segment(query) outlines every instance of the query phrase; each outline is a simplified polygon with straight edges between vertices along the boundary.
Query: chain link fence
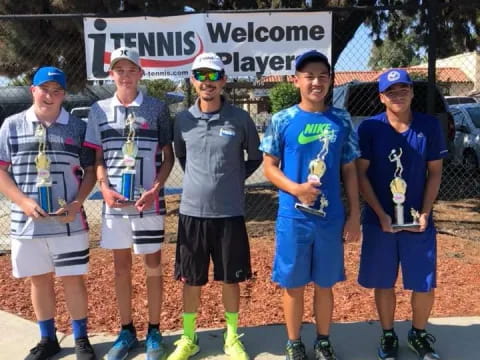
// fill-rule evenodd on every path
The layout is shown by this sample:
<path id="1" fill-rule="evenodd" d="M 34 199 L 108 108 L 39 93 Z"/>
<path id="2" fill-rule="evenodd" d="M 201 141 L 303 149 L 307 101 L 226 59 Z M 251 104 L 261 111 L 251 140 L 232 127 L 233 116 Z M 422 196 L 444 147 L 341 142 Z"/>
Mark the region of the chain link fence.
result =
<path id="1" fill-rule="evenodd" d="M 114 92 L 113 84 L 92 85 L 85 80 L 85 59 L 81 17 L 43 19 L 37 18 L 0 19 L 0 43 L 2 38 L 13 38 L 18 60 L 17 64 L 5 63 L 0 55 L 0 73 L 17 73 L 17 77 L 0 77 L 0 121 L 12 114 L 22 111 L 32 105 L 29 87 L 32 72 L 36 66 L 50 64 L 64 68 L 71 86 L 64 107 L 81 117 L 86 117 L 89 105 L 98 100 L 112 96 Z M 480 69 L 480 56 L 478 52 L 463 53 L 436 61 L 437 88 L 433 96 L 435 114 L 441 122 L 450 153 L 444 167 L 444 173 L 439 198 L 445 200 L 480 198 L 480 102 Z M 364 23 L 341 54 L 334 68 L 334 87 L 332 95 L 332 105 L 348 109 L 356 123 L 383 110 L 378 98 L 376 80 L 381 72 L 372 61 L 368 64 L 374 43 L 369 34 L 368 27 Z M 285 81 L 285 77 L 269 77 L 261 79 L 242 79 L 228 84 L 227 95 L 230 100 L 251 113 L 261 137 L 271 118 L 268 90 L 274 83 Z M 261 166 L 247 181 L 246 207 L 249 233 L 254 236 L 258 229 L 273 228 L 272 223 L 276 215 L 277 197 L 275 190 L 265 178 Z M 168 240 L 174 240 L 175 236 L 183 173 L 177 162 L 166 184 L 167 210 L 166 232 Z M 427 112 L 427 100 L 429 96 L 428 67 L 426 61 L 413 66 L 405 66 L 415 79 L 415 98 L 413 106 L 417 111 Z M 98 192 L 94 191 L 85 205 L 94 245 L 98 243 L 101 220 L 101 202 Z M 9 249 L 9 202 L 2 197 L 0 204 L 0 251 Z M 76 32 L 60 32 L 68 21 L 73 21 L 77 28 Z M 182 110 L 188 106 L 185 102 L 170 105 L 172 114 Z M 39 31 L 49 24 L 47 33 Z M 177 83 L 178 87 L 184 89 L 184 84 Z M 6 47 L 3 51 L 12 51 Z"/>

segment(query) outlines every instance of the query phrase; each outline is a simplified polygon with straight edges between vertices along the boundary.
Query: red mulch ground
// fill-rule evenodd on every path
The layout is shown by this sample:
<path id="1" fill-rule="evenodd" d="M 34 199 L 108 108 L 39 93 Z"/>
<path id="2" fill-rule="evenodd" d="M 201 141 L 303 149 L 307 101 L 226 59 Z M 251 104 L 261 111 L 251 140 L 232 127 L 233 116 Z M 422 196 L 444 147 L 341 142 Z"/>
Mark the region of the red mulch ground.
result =
<path id="1" fill-rule="evenodd" d="M 436 208 L 440 234 L 438 238 L 438 289 L 432 317 L 452 316 L 480 316 L 480 230 L 479 200 L 459 202 L 439 203 Z M 283 323 L 283 315 L 281 307 L 281 291 L 270 279 L 274 245 L 272 221 L 249 222 L 254 278 L 242 285 L 240 326 L 247 326 L 277 323 Z M 115 333 L 119 326 L 114 294 L 112 256 L 108 251 L 96 248 L 91 251 L 90 272 L 87 278 L 89 297 L 89 327 L 92 332 Z M 345 246 L 346 272 L 348 280 L 335 287 L 335 303 L 334 322 L 377 320 L 371 291 L 361 288 L 356 282 L 360 243 L 350 243 Z M 34 320 L 34 315 L 30 301 L 28 280 L 16 280 L 11 275 L 10 255 L 0 257 L 0 309 Z M 162 331 L 181 328 L 181 284 L 173 280 L 172 276 L 175 244 L 166 244 L 163 251 L 164 267 L 164 299 L 161 322 Z M 197 323 L 201 328 L 222 327 L 224 323 L 219 284 L 210 282 L 203 290 L 202 304 Z M 140 331 L 145 331 L 147 310 L 145 280 L 141 260 L 136 256 L 133 271 L 135 313 L 134 320 Z M 71 332 L 61 287 L 57 282 L 56 289 L 58 302 L 57 325 L 60 332 Z M 409 293 L 402 290 L 400 283 L 397 292 L 398 304 L 396 318 L 402 320 L 410 318 Z M 312 286 L 306 291 L 305 322 L 313 321 L 312 302 Z"/>

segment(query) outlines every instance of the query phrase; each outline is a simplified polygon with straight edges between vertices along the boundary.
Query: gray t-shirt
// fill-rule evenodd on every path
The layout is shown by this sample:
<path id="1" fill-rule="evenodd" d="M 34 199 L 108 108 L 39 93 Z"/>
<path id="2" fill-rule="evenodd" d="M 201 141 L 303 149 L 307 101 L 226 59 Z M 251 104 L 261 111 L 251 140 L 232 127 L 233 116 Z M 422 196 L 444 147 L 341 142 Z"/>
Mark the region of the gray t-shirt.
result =
<path id="1" fill-rule="evenodd" d="M 244 200 L 245 160 L 258 160 L 262 159 L 262 153 L 258 150 L 259 140 L 255 125 L 247 112 L 224 102 L 219 112 L 212 114 L 201 113 L 198 102 L 187 111 L 183 111 L 176 116 L 174 127 L 174 143 L 176 156 L 180 158 L 186 157 L 186 163 L 183 181 L 183 190 L 179 213 L 190 216 L 208 218 L 216 218 L 238 216 L 244 216 Z M 245 159 L 245 150 L 249 157 Z"/>
<path id="2" fill-rule="evenodd" d="M 137 194 L 143 189 L 147 190 L 152 188 L 155 179 L 161 162 L 161 149 L 166 145 L 171 144 L 172 138 L 171 120 L 167 106 L 164 102 L 149 96 L 145 96 L 139 91 L 137 98 L 127 107 L 123 106 L 115 96 L 95 103 L 90 110 L 84 146 L 95 149 L 102 149 L 109 180 L 111 186 L 116 192 L 121 192 L 122 172 L 126 167 L 123 161 L 122 147 L 127 140 L 128 130 L 126 119 L 130 113 L 135 115 L 135 140 L 138 150 L 135 161 L 135 190 Z M 132 206 L 121 208 L 109 208 L 104 202 L 103 214 L 106 218 L 121 217 L 135 217 L 161 215 L 165 215 L 165 207 L 164 192 L 162 187 L 152 207 L 140 213 Z"/>
<path id="3" fill-rule="evenodd" d="M 50 174 L 52 182 L 52 203 L 54 212 L 60 207 L 57 201 L 60 197 L 70 203 L 76 197 L 81 179 L 81 168 L 94 165 L 94 152 L 86 148 L 82 148 L 86 129 L 85 122 L 69 114 L 62 108 L 57 120 L 46 128 L 46 154 L 50 160 Z M 23 112 L 13 115 L 5 120 L 0 130 L 0 164 L 9 166 L 9 172 L 20 190 L 28 196 L 38 201 L 38 190 L 36 186 L 37 174 L 35 159 L 38 154 L 39 140 L 35 134 L 39 122 L 32 108 Z M 11 203 L 11 236 L 15 238 L 26 239 L 37 237 L 45 237 L 66 236 L 87 232 L 88 227 L 83 210 L 75 217 L 74 221 L 67 224 L 60 223 L 55 217 L 36 220 L 26 216 L 17 204 Z"/>

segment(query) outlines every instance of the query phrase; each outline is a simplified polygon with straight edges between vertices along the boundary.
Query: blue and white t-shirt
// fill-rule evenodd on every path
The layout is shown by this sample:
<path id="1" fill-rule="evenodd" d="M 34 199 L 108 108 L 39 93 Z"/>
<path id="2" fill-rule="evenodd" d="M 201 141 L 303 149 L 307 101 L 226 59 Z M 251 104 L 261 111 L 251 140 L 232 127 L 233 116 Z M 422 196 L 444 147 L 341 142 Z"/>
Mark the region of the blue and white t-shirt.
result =
<path id="1" fill-rule="evenodd" d="M 326 171 L 321 180 L 321 191 L 327 199 L 329 203 L 325 210 L 326 214 L 325 221 L 336 219 L 344 220 L 344 210 L 341 198 L 340 176 L 341 170 L 341 165 L 348 163 L 356 159 L 359 155 L 358 143 L 356 134 L 353 130 L 349 113 L 343 110 L 331 107 L 327 111 L 315 113 L 304 111 L 296 105 L 275 114 L 272 118 L 272 122 L 267 129 L 260 146 L 260 150 L 280 159 L 280 170 L 291 180 L 298 183 L 305 183 L 309 174 L 309 163 L 316 158 L 323 146 L 323 142 L 319 140 L 319 135 L 326 131 L 333 135 L 328 148 L 328 152 L 325 158 Z M 278 215 L 293 218 L 304 218 L 308 215 L 294 208 L 299 199 L 280 189 L 279 194 L 279 206 Z"/>
<path id="2" fill-rule="evenodd" d="M 112 188 L 117 192 L 121 193 L 122 171 L 127 168 L 123 162 L 122 146 L 126 143 L 128 133 L 127 118 L 129 114 L 135 115 L 135 142 L 138 149 L 135 164 L 135 188 L 137 192 L 151 189 L 155 180 L 161 161 L 161 149 L 172 142 L 172 130 L 171 121 L 167 105 L 163 102 L 150 96 L 144 96 L 140 91 L 135 100 L 127 107 L 121 104 L 116 96 L 96 102 L 90 109 L 84 146 L 103 150 L 104 160 L 108 175 L 108 179 Z M 158 197 L 155 201 L 153 207 L 140 213 L 132 206 L 121 208 L 111 208 L 104 204 L 103 215 L 108 218 L 115 217 L 135 217 L 165 214 L 164 190 L 160 189 Z"/>
<path id="3" fill-rule="evenodd" d="M 90 149 L 82 147 L 86 129 L 85 122 L 69 114 L 62 108 L 57 120 L 46 128 L 46 154 L 50 160 L 50 175 L 52 182 L 52 189 L 53 211 L 59 210 L 60 206 L 56 200 L 61 199 L 70 202 L 74 200 L 78 192 L 82 174 L 82 169 L 95 164 L 95 153 Z M 39 140 L 36 135 L 36 130 L 40 123 L 32 108 L 7 118 L 0 129 L 0 164 L 9 166 L 9 171 L 18 188 L 25 194 L 38 202 L 37 173 L 35 161 L 39 148 Z M 54 217 L 43 219 L 34 220 L 24 214 L 20 207 L 12 202 L 11 209 L 11 236 L 20 239 L 25 239 L 37 237 L 53 237 L 84 233 L 88 231 L 88 227 L 85 214 L 83 210 L 75 217 L 74 221 L 66 224 L 61 223 Z"/>
<path id="4" fill-rule="evenodd" d="M 362 158 L 370 161 L 367 176 L 379 201 L 385 212 L 393 218 L 394 212 L 394 205 L 390 188 L 390 183 L 397 167 L 395 162 L 389 161 L 389 155 L 393 149 L 398 154 L 401 148 L 402 154 L 400 160 L 403 170 L 402 177 L 407 183 L 404 206 L 405 222 L 412 221 L 409 208 L 413 208 L 420 211 L 422 206 L 427 173 L 427 162 L 442 159 L 447 155 L 447 151 L 439 120 L 427 114 L 412 112 L 412 120 L 409 129 L 402 133 L 397 132 L 389 123 L 385 112 L 384 112 L 362 122 L 358 129 L 359 142 Z M 362 223 L 368 223 L 379 224 L 378 217 L 368 204 L 363 209 Z M 429 221 L 429 226 L 433 226 L 433 221 Z"/>

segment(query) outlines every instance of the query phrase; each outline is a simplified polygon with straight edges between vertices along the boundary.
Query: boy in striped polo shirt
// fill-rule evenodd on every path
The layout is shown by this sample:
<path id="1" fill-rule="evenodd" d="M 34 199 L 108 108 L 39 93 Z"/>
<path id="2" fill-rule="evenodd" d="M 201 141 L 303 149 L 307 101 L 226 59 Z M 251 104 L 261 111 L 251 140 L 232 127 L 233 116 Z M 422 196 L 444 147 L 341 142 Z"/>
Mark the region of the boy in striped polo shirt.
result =
<path id="1" fill-rule="evenodd" d="M 89 258 L 88 227 L 82 205 L 95 184 L 94 154 L 91 150 L 82 148 L 86 129 L 84 122 L 66 112 L 61 105 L 65 95 L 66 82 L 64 72 L 54 67 L 42 67 L 35 73 L 31 89 L 34 104 L 27 110 L 7 118 L 0 129 L 0 190 L 11 202 L 11 242 L 13 275 L 18 278 L 30 277 L 32 302 L 41 332 L 41 340 L 30 352 L 25 360 L 39 360 L 48 359 L 60 351 L 54 322 L 55 308 L 55 298 L 53 272 L 61 278 L 64 288 L 67 307 L 71 315 L 76 355 L 79 360 L 97 359 L 87 337 L 87 294 L 83 276 L 87 272 Z M 40 205 L 37 183 L 42 176 L 46 176 L 51 184 L 51 203 L 54 213 L 47 213 Z M 41 152 L 49 165 L 42 169 L 38 160 Z M 56 204 L 59 199 L 65 200 L 65 204 Z"/>
<path id="2" fill-rule="evenodd" d="M 134 50 L 122 47 L 111 53 L 110 74 L 116 85 L 116 92 L 114 97 L 94 103 L 89 114 L 85 145 L 96 150 L 97 180 L 104 199 L 101 247 L 113 250 L 116 293 L 122 329 L 116 341 L 106 357 L 110 360 L 124 359 L 132 348 L 138 343 L 131 313 L 132 286 L 131 281 L 132 256 L 130 248 L 133 246 L 134 253 L 143 255 L 147 279 L 149 325 L 146 343 L 147 360 L 155 360 L 164 357 L 165 353 L 159 328 L 162 293 L 161 244 L 164 239 L 164 223 L 165 205 L 163 187 L 173 165 L 174 160 L 172 146 L 171 120 L 166 104 L 152 97 L 144 95 L 138 89 L 138 84 L 143 74 L 138 53 Z M 126 198 L 122 194 L 122 178 L 126 171 L 135 171 L 132 189 L 137 199 L 134 204 L 125 202 Z"/>

